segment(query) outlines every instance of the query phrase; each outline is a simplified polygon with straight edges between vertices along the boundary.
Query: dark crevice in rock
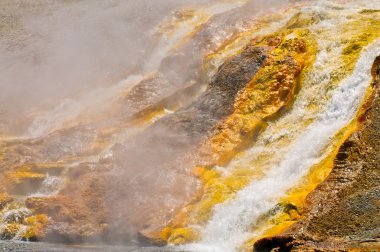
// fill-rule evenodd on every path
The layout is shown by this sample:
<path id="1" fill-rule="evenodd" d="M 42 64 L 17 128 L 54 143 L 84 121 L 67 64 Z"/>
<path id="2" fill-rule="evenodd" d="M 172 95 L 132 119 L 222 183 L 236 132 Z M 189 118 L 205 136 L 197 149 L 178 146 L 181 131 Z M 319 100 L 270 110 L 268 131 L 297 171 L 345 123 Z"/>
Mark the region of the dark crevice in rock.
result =
<path id="1" fill-rule="evenodd" d="M 262 239 L 256 242 L 254 246 L 254 252 L 268 252 L 272 251 L 281 252 L 288 252 L 292 250 L 294 238 L 290 236 L 279 236 L 277 237 L 270 237 Z"/>

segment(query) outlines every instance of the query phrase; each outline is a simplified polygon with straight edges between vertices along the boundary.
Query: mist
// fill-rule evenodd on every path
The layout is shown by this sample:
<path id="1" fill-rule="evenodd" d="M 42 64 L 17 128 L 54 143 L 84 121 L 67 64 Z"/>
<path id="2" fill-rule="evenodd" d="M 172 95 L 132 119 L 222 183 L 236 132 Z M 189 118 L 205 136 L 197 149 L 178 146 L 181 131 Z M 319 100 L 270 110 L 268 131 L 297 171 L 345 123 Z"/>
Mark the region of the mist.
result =
<path id="1" fill-rule="evenodd" d="M 112 85 L 139 69 L 149 56 L 154 46 L 154 29 L 160 21 L 174 10 L 184 5 L 206 3 L 207 1 L 123 1 L 114 0 L 108 1 L 66 1 L 40 0 L 26 1 L 20 0 L 12 1 L 2 0 L 0 12 L 1 17 L 0 38 L 0 85 L 1 91 L 0 100 L 2 115 L 1 135 L 20 134 L 25 130 L 33 114 L 56 105 L 57 101 L 70 97 L 77 96 L 101 85 Z"/>
<path id="2" fill-rule="evenodd" d="M 32 164 L 33 169 L 48 166 L 54 168 L 43 181 L 9 189 L 14 195 L 25 194 L 25 205 L 38 213 L 47 213 L 57 222 L 49 227 L 49 241 L 72 242 L 95 242 L 136 244 L 145 242 L 139 234 L 160 228 L 172 218 L 180 208 L 193 199 L 199 187 L 199 180 L 191 175 L 191 170 L 201 159 L 197 154 L 197 149 L 208 137 L 214 126 L 229 114 L 218 107 L 233 100 L 213 105 L 219 91 L 214 85 L 220 64 L 212 74 L 203 68 L 206 54 L 213 52 L 238 33 L 247 30 L 257 17 L 279 9 L 294 1 L 266 0 L 238 1 L 192 0 L 181 1 L 175 0 L 111 0 L 107 1 L 95 0 L 0 0 L 0 136 L 7 139 L 18 138 L 22 140 L 6 142 L 11 148 L 5 152 L 5 161 L 0 161 L 2 171 Z M 51 193 L 40 198 L 42 184 L 58 180 Z M 79 237 L 84 233 L 93 238 Z"/>

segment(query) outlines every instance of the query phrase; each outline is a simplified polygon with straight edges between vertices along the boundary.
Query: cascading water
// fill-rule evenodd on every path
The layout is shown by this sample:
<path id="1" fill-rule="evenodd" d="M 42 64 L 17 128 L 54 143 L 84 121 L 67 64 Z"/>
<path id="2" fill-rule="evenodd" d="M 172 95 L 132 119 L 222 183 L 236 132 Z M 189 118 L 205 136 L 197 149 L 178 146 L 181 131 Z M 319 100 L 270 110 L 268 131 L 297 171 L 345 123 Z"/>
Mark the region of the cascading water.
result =
<path id="1" fill-rule="evenodd" d="M 211 218 L 204 227 L 193 227 L 201 229 L 201 238 L 199 242 L 184 247 L 193 251 L 239 251 L 244 243 L 252 237 L 259 236 L 261 232 L 259 220 L 263 216 L 275 208 L 281 198 L 305 176 L 311 167 L 319 163 L 329 152 L 334 140 L 334 136 L 354 119 L 371 81 L 371 67 L 376 57 L 380 52 L 380 40 L 376 41 L 363 50 L 352 74 L 335 84 L 336 80 L 331 77 L 338 69 L 340 64 L 343 45 L 333 40 L 341 28 L 344 28 L 347 21 L 342 13 L 348 16 L 360 11 L 364 6 L 359 7 L 356 3 L 344 7 L 337 13 L 331 12 L 331 9 L 337 7 L 330 1 L 319 2 L 318 7 L 303 7 L 302 13 L 317 13 L 331 15 L 329 18 L 309 27 L 318 37 L 319 52 L 312 70 L 307 74 L 300 92 L 291 110 L 282 117 L 270 124 L 254 145 L 238 157 L 233 159 L 227 167 L 217 167 L 226 177 L 235 169 L 247 168 L 254 170 L 263 170 L 264 174 L 258 179 L 254 179 L 249 185 L 239 192 L 231 199 L 221 204 L 215 206 Z M 368 3 L 368 8 L 373 7 L 373 3 Z"/>
<path id="2" fill-rule="evenodd" d="M 4 186 L 0 188 L 0 234 L 3 238 L 20 240 L 39 239 L 45 229 L 69 242 L 77 242 L 74 237 L 87 241 L 98 240 L 110 243 L 123 241 L 129 244 L 139 244 L 138 240 L 169 245 L 164 249 L 186 251 L 250 251 L 254 242 L 275 224 L 264 221 L 280 212 L 282 199 L 301 183 L 311 169 L 329 156 L 340 145 L 340 133 L 354 121 L 368 92 L 372 80 L 371 65 L 380 53 L 380 17 L 370 15 L 378 12 L 378 1 L 340 1 L 336 0 L 288 2 L 254 0 L 250 1 L 206 1 L 200 5 L 174 12 L 148 33 L 156 45 L 150 49 L 150 56 L 123 80 L 114 85 L 99 86 L 88 92 L 56 102 L 51 110 L 38 111 L 22 136 L 0 140 L 0 163 L 3 175 Z M 279 61 L 280 82 L 289 82 L 290 74 L 283 69 L 285 64 L 302 66 L 295 75 L 296 87 L 291 101 L 276 112 L 268 113 L 257 131 L 246 133 L 250 143 L 238 145 L 231 133 L 249 131 L 243 127 L 239 129 L 239 122 L 228 125 L 226 117 L 238 109 L 240 96 L 249 89 L 235 90 L 243 78 L 248 78 L 248 85 L 263 80 L 272 81 L 267 65 L 277 67 Z M 216 161 L 202 151 L 222 127 L 232 128 L 221 136 L 237 146 L 231 158 L 224 159 L 222 152 L 229 147 L 212 150 L 221 158 Z M 218 106 L 218 99 L 227 100 L 231 94 L 235 96 L 229 108 L 209 109 Z M 258 110 L 264 115 L 271 105 L 258 103 L 249 110 Z M 290 90 L 277 89 L 273 92 L 281 97 Z M 262 120 L 255 113 L 246 124 Z M 255 66 L 238 65 L 243 59 Z M 299 59 L 307 52 L 310 59 Z M 282 9 L 270 8 L 272 3 Z M 265 89 L 255 88 L 252 92 Z M 256 44 L 254 49 L 247 47 Z"/>
<path id="3" fill-rule="evenodd" d="M 199 251 L 236 251 L 252 234 L 248 229 L 255 224 L 258 218 L 275 207 L 281 197 L 305 175 L 310 167 L 322 160 L 324 152 L 328 147 L 335 134 L 353 119 L 371 81 L 371 64 L 380 52 L 380 39 L 366 49 L 359 60 L 352 75 L 344 80 L 334 92 L 325 110 L 318 114 L 316 121 L 306 128 L 304 132 L 288 147 L 286 152 L 279 164 L 275 165 L 266 173 L 262 179 L 252 181 L 250 185 L 238 192 L 235 198 L 215 207 L 213 216 L 202 232 L 202 238 L 198 245 L 189 245 L 190 250 Z"/>
<path id="4" fill-rule="evenodd" d="M 3 141 L 10 146 L 8 150 L 12 153 L 12 148 L 23 142 L 33 142 L 56 135 L 65 137 L 54 144 L 54 148 L 46 151 L 42 158 L 38 158 L 33 161 L 26 159 L 17 164 L 19 171 L 15 177 L 21 176 L 25 180 L 41 180 L 30 186 L 26 186 L 29 192 L 15 193 L 11 196 L 17 198 L 8 208 L 3 208 L 1 212 L 2 217 L 14 212 L 25 212 L 25 200 L 31 197 L 46 198 L 55 196 L 65 186 L 67 175 L 71 168 L 86 163 L 96 163 L 107 158 L 112 158 L 114 145 L 124 145 L 130 138 L 139 133 L 164 116 L 173 113 L 171 109 L 175 110 L 184 105 L 185 101 L 179 105 L 171 106 L 159 105 L 158 111 L 149 112 L 135 119 L 130 119 L 130 111 L 119 111 L 120 107 L 125 102 L 125 98 L 137 84 L 147 79 L 154 77 L 164 59 L 176 54 L 177 49 L 189 44 L 199 28 L 214 16 L 228 11 L 243 5 L 245 1 L 227 1 L 223 3 L 211 3 L 207 5 L 198 4 L 196 9 L 191 9 L 190 15 L 186 16 L 186 9 L 173 14 L 181 17 L 164 19 L 161 24 L 149 31 L 152 37 L 159 38 L 159 41 L 141 67 L 141 73 L 132 75 L 114 85 L 98 86 L 86 93 L 59 101 L 57 105 L 51 109 L 37 113 L 30 125 L 22 135 L 17 137 L 4 137 Z M 19 226 L 19 230 L 12 239 L 24 239 L 27 229 L 26 219 L 32 214 L 28 213 L 13 221 L 15 227 Z M 2 234 L 14 232 L 6 229 L 9 222 L 4 220 L 2 226 Z M 47 153 L 54 149 L 59 157 L 58 163 L 56 157 L 49 157 Z M 29 162 L 37 162 L 37 164 L 29 167 Z M 72 136 L 67 136 L 66 132 L 73 132 Z M 29 171 L 37 169 L 37 173 Z"/>

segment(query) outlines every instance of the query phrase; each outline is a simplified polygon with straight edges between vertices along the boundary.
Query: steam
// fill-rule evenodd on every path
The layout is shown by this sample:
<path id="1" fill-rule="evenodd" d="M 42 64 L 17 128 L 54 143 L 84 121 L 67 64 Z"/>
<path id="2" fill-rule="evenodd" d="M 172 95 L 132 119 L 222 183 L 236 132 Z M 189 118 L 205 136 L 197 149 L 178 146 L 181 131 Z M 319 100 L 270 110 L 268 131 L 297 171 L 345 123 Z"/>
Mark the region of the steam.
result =
<path id="1" fill-rule="evenodd" d="M 36 115 L 40 114 L 70 99 L 76 99 L 94 89 L 108 87 L 117 83 L 132 73 L 137 72 L 149 59 L 156 44 L 156 40 L 153 35 L 155 27 L 174 10 L 189 4 L 204 4 L 211 1 L 197 0 L 182 2 L 172 0 L 160 1 L 122 1 L 118 0 L 104 1 L 51 1 L 39 0 L 33 1 L 5 0 L 0 3 L 1 26 L 0 31 L 0 72 L 0 108 L 2 112 L 2 125 L 0 135 L 19 135 L 23 133 Z"/>
<path id="2" fill-rule="evenodd" d="M 11 169 L 27 164 L 36 164 L 35 169 L 45 172 L 43 164 L 53 164 L 54 175 L 47 174 L 37 187 L 34 183 L 21 198 L 35 197 L 44 198 L 64 195 L 76 207 L 85 213 L 90 211 L 96 225 L 110 224 L 108 236 L 98 238 L 107 242 L 137 243 L 137 231 L 146 228 L 145 222 L 160 225 L 172 217 L 177 209 L 192 198 L 199 182 L 188 174 L 194 161 L 186 155 L 200 140 L 196 133 L 180 127 L 193 103 L 204 90 L 212 76 L 202 72 L 203 56 L 220 46 L 236 32 L 244 31 L 257 16 L 287 5 L 292 1 L 270 0 L 235 1 L 199 0 L 180 1 L 176 0 L 123 0 L 96 1 L 0 0 L 0 50 L 0 116 L 0 136 L 23 136 L 25 141 L 12 142 L 16 148 L 1 165 Z M 353 76 L 338 89 L 317 122 L 306 130 L 291 147 L 277 156 L 285 159 L 271 170 L 263 180 L 255 181 L 239 193 L 236 199 L 216 207 L 214 216 L 205 228 L 201 243 L 193 246 L 200 248 L 236 249 L 244 240 L 248 226 L 259 215 L 272 207 L 276 199 L 300 177 L 308 166 L 317 161 L 319 152 L 326 146 L 329 138 L 352 117 L 369 79 L 368 75 L 360 77 L 360 72 L 366 72 L 373 52 L 370 48 L 362 58 Z M 160 24 L 173 19 L 180 11 L 188 8 L 195 11 L 196 15 L 175 24 L 169 32 L 159 32 Z M 5 223 L 31 214 L 22 201 L 19 208 L 8 210 L 2 216 Z M 327 51 L 321 51 L 315 67 L 322 71 L 315 82 L 325 86 L 328 72 L 322 72 L 324 64 L 328 62 Z M 134 113 L 151 116 L 143 122 L 130 119 Z M 303 151 L 310 141 L 323 134 L 312 150 Z M 287 21 L 287 16 L 267 30 L 271 32 Z M 279 181 L 286 181 L 273 191 L 266 190 Z M 295 109 L 297 119 L 305 115 L 304 111 Z M 99 201 L 87 203 L 87 195 Z M 23 227 L 15 237 L 20 238 L 25 231 Z M 339 49 L 330 49 L 330 53 L 340 53 Z M 68 237 L 69 241 L 76 242 L 76 238 Z M 94 223 L 79 223 L 88 226 Z M 104 222 L 99 224 L 96 217 Z M 263 151 L 259 148 L 250 151 Z"/>
<path id="3" fill-rule="evenodd" d="M 142 81 L 157 83 L 156 71 L 164 74 L 163 89 L 150 93 L 153 98 L 160 94 L 165 99 L 165 89 L 176 95 L 177 91 L 202 79 L 197 72 L 201 66 L 203 55 L 207 49 L 207 40 L 195 35 L 200 25 L 207 23 L 213 17 L 243 5 L 245 1 L 217 1 L 195 0 L 184 3 L 176 0 L 156 1 L 36 1 L 30 2 L 9 0 L 0 2 L 0 10 L 8 27 L 0 30 L 0 66 L 2 73 L 0 77 L 2 118 L 0 137 L 21 136 L 27 139 L 8 143 L 18 147 L 6 153 L 7 158 L 0 164 L 10 172 L 25 164 L 35 164 L 32 168 L 44 173 L 51 165 L 57 174 L 51 175 L 47 172 L 44 180 L 23 184 L 12 192 L 18 196 L 21 204 L 13 211 L 24 210 L 26 199 L 35 197 L 46 198 L 61 195 L 69 196 L 75 206 L 82 207 L 80 211 L 88 211 L 82 190 L 89 188 L 101 194 L 102 202 L 99 207 L 106 205 L 106 213 L 99 218 L 106 220 L 113 229 L 105 240 L 129 242 L 135 239 L 143 218 L 151 220 L 158 216 L 168 215 L 166 211 L 182 205 L 185 199 L 190 198 L 196 187 L 196 182 L 183 167 L 176 167 L 167 152 L 154 142 L 159 135 L 169 146 L 174 139 L 182 139 L 165 126 L 159 126 L 141 134 L 142 130 L 166 115 L 176 113 L 163 107 L 163 114 L 152 118 L 150 122 L 134 126 L 126 120 L 131 110 L 122 107 L 125 96 Z M 199 19 L 196 14 L 190 22 L 182 22 L 170 37 L 157 37 L 157 26 L 175 11 L 191 6 L 202 11 L 204 18 Z M 188 93 L 176 98 L 181 100 L 180 106 L 185 106 Z M 24 227 L 16 234 L 16 239 L 21 238 L 26 231 Z M 212 37 L 216 33 L 210 28 L 207 35 Z M 160 170 L 158 165 L 170 163 Z M 80 182 L 69 179 L 79 176 Z M 219 43 L 223 43 L 223 28 Z M 219 26 L 224 18 L 218 18 Z M 112 172 L 108 172 L 107 167 L 112 167 Z M 103 214 L 91 209 L 95 214 Z M 119 227 L 124 229 L 118 233 Z"/>

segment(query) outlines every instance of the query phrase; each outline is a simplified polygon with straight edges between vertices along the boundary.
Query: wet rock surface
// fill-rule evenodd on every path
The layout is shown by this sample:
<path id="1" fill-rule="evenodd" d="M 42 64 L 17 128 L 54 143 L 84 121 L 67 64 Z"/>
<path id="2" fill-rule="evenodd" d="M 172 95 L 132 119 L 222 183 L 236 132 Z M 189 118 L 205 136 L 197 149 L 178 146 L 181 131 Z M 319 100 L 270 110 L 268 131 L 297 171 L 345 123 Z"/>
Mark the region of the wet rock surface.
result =
<path id="1" fill-rule="evenodd" d="M 296 80 L 301 78 L 301 72 L 308 67 L 314 58 L 313 41 L 308 35 L 308 31 L 289 31 L 285 29 L 284 31 L 252 40 L 251 44 L 266 45 L 270 48 L 275 48 L 269 54 L 265 62 L 261 68 L 239 93 L 233 101 L 234 106 L 231 115 L 220 121 L 211 131 L 212 135 L 202 145 L 200 149 L 200 161 L 192 171 L 203 182 L 196 199 L 178 212 L 171 222 L 159 233 L 144 234 L 152 240 L 166 240 L 170 244 L 180 244 L 197 240 L 200 236 L 198 231 L 194 226 L 203 224 L 210 218 L 213 206 L 226 200 L 236 191 L 244 187 L 249 180 L 245 176 L 237 177 L 223 178 L 213 169 L 207 168 L 219 165 L 224 165 L 241 149 L 247 148 L 247 144 L 252 144 L 264 128 L 266 123 L 276 117 L 290 105 L 295 95 L 298 83 Z M 287 33 L 293 33 L 294 38 L 287 39 Z"/>
<path id="2" fill-rule="evenodd" d="M 264 63 L 270 47 L 249 46 L 240 54 L 230 59 L 220 67 L 218 72 L 206 91 L 192 104 L 164 118 L 133 138 L 128 145 L 115 146 L 112 150 L 113 156 L 92 164 L 83 164 L 70 171 L 67 175 L 69 179 L 64 189 L 56 196 L 45 198 L 28 198 L 26 202 L 27 206 L 39 214 L 46 213 L 52 218 L 47 227 L 48 234 L 45 238 L 62 242 L 81 241 L 93 241 L 100 237 L 106 241 L 113 241 L 134 240 L 135 230 L 164 224 L 166 220 L 170 219 L 170 209 L 178 207 L 191 197 L 187 192 L 196 190 L 195 178 L 191 178 L 186 167 L 191 168 L 190 161 L 179 164 L 186 154 L 210 134 L 213 128 L 218 122 L 231 113 L 235 98 Z M 159 179 L 163 174 L 172 176 L 173 180 L 163 181 Z M 146 184 L 152 185 L 146 188 Z"/>
<path id="3" fill-rule="evenodd" d="M 254 247 L 254 251 L 346 251 L 350 250 L 365 251 L 380 251 L 380 206 L 379 202 L 380 196 L 380 159 L 379 155 L 380 147 L 380 57 L 376 58 L 372 69 L 374 92 L 368 108 L 359 119 L 359 128 L 341 147 L 334 163 L 334 167 L 329 177 L 312 192 L 307 198 L 307 208 L 302 219 L 280 235 L 262 239 L 256 242 Z"/>
<path id="4" fill-rule="evenodd" d="M 135 80 L 119 89 L 94 106 L 62 121 L 61 114 L 53 109 L 51 116 L 59 122 L 37 121 L 53 125 L 30 137 L 0 141 L 0 228 L 0 239 L 15 239 L 76 244 L 95 244 L 178 245 L 201 241 L 201 231 L 212 216 L 215 206 L 230 200 L 254 179 L 264 178 L 266 169 L 254 171 L 250 167 L 261 166 L 266 158 L 271 159 L 281 144 L 290 146 L 292 129 L 300 121 L 305 128 L 309 123 L 296 116 L 288 123 L 280 124 L 279 132 L 271 131 L 264 140 L 265 146 L 278 139 L 280 143 L 255 160 L 255 164 L 244 165 L 231 172 L 227 169 L 232 159 L 241 157 L 275 122 L 292 113 L 292 107 L 304 89 L 304 81 L 316 58 L 330 57 L 330 50 L 339 44 L 339 38 L 326 36 L 324 26 L 317 28 L 320 23 L 329 23 L 327 16 L 312 12 L 299 13 L 289 19 L 266 17 L 266 21 L 256 23 L 250 18 L 261 6 L 249 3 L 241 7 L 214 17 L 208 23 L 206 14 L 193 9 L 174 12 L 176 18 L 157 32 L 170 33 L 180 26 L 180 22 L 200 18 L 191 32 L 170 46 L 159 45 L 158 56 L 150 48 L 147 52 L 159 60 L 148 62 L 142 74 L 135 68 L 129 72 Z M 329 178 L 309 196 L 306 211 L 298 211 L 298 205 L 285 204 L 286 217 L 275 220 L 294 223 L 300 221 L 283 234 L 258 241 L 255 247 L 256 251 L 281 250 L 345 250 L 353 248 L 378 250 L 379 240 L 379 210 L 380 186 L 378 182 L 378 161 L 379 94 L 376 88 L 372 106 L 360 119 L 360 130 L 344 143 L 335 160 L 335 167 Z M 324 103 L 318 104 L 317 99 L 324 100 L 339 82 L 352 71 L 361 50 L 378 36 L 378 15 L 368 11 L 361 13 L 367 17 L 357 20 L 355 14 L 346 19 L 355 20 L 344 28 L 353 32 L 342 37 L 343 60 L 331 74 L 328 68 L 337 62 L 319 60 L 317 69 L 326 68 L 326 75 L 316 73 L 313 84 L 317 88 L 305 91 L 317 94 L 313 99 L 302 101 L 311 111 L 298 113 L 311 121 Z M 155 248 L 105 247 L 101 245 L 61 247 L 43 243 L 39 244 L 9 242 L 4 244 L 4 250 L 54 251 L 58 250 L 81 251 L 162 251 Z M 379 58 L 373 67 L 374 86 L 379 86 Z M 268 11 L 274 1 L 260 1 L 264 12 Z M 331 77 L 336 84 L 317 86 Z M 246 248 L 251 249 L 256 238 L 247 242 Z M 370 21 L 370 30 L 361 25 Z M 289 226 L 286 222 L 275 234 Z M 328 41 L 327 46 L 316 48 Z M 260 228 L 261 223 L 251 229 Z"/>

